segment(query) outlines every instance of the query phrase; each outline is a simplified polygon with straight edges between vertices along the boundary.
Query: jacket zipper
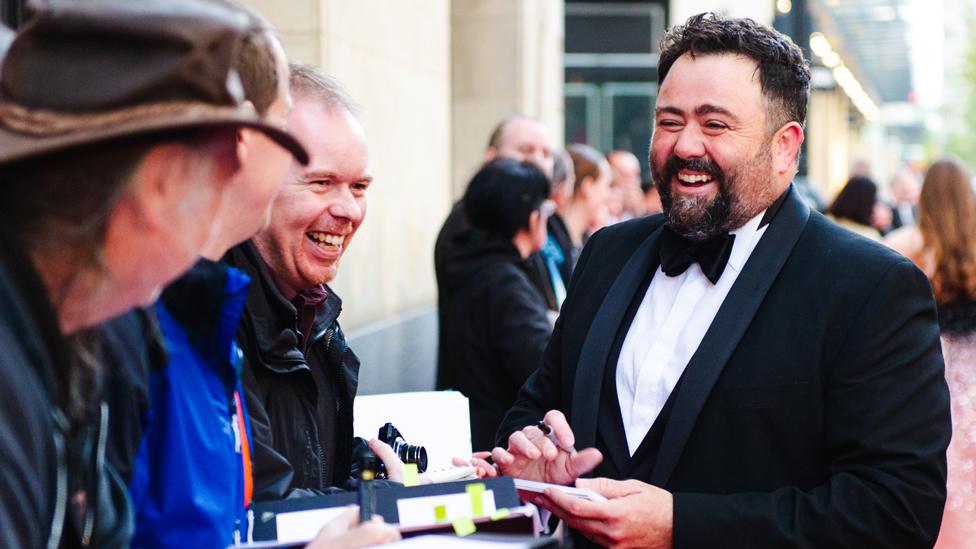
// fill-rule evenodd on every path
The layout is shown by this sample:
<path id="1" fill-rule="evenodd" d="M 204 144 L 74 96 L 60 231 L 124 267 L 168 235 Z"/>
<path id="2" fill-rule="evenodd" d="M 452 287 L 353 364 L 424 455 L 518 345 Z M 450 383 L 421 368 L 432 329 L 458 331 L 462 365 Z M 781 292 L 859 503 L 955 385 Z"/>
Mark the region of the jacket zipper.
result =
<path id="1" fill-rule="evenodd" d="M 323 449 L 321 438 L 317 437 L 318 441 L 319 457 L 319 483 L 320 489 L 326 489 L 325 483 L 326 473 L 326 468 L 324 448 Z M 327 354 L 334 338 L 334 329 L 330 326 L 325 335 L 325 350 Z"/>
<path id="2" fill-rule="evenodd" d="M 57 465 L 56 490 L 56 504 L 51 526 L 49 538 L 46 546 L 49 549 L 57 549 L 60 543 L 67 507 L 67 494 L 68 490 L 67 486 L 68 478 L 66 462 L 66 453 L 64 439 L 59 430 L 54 433 L 54 442 L 56 451 Z"/>
<path id="3" fill-rule="evenodd" d="M 86 513 L 84 533 L 81 542 L 83 547 L 87 547 L 91 545 L 94 528 L 95 518 L 95 511 L 98 505 L 98 496 L 97 492 L 101 481 L 104 467 L 104 462 L 108 424 L 108 418 L 109 412 L 107 403 L 101 401 L 100 406 L 100 418 L 97 442 L 96 457 L 93 494 L 96 495 L 96 501 L 89 501 L 86 509 Z"/>
<path id="4" fill-rule="evenodd" d="M 344 362 L 348 344 L 342 352 L 336 365 L 335 365 L 337 381 L 335 395 L 336 417 L 336 423 L 337 427 L 344 425 L 345 423 L 342 419 L 344 409 L 343 404 L 343 399 L 341 395 L 345 394 L 346 386 Z M 334 323 L 335 328 L 330 330 L 333 337 L 329 337 L 329 343 L 333 340 L 336 332 L 339 328 L 337 323 Z M 346 439 L 346 445 L 353 435 L 353 432 L 339 433 Z M 343 455 L 349 455 L 350 448 L 343 448 Z M 351 465 L 351 461 L 345 466 L 350 469 Z"/>
<path id="5" fill-rule="evenodd" d="M 231 427 L 234 437 L 234 449 L 239 461 L 243 459 L 243 450 L 242 441 L 243 433 L 241 432 L 237 409 L 237 405 L 236 400 L 232 398 L 228 404 L 228 410 L 230 414 Z M 241 541 L 241 523 L 240 519 L 235 519 L 232 537 L 234 545 L 240 545 Z M 244 499 L 243 490 L 239 495 L 242 503 Z"/>

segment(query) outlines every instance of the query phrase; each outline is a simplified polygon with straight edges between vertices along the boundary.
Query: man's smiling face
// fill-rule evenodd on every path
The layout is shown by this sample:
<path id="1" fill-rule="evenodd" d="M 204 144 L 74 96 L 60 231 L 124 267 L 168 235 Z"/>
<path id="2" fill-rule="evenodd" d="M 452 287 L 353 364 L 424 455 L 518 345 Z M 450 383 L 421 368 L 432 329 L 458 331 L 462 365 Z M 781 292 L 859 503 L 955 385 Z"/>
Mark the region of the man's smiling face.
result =
<path id="1" fill-rule="evenodd" d="M 655 127 L 650 152 L 652 172 L 659 189 L 664 210 L 676 231 L 690 238 L 703 239 L 717 233 L 736 229 L 770 205 L 779 192 L 774 183 L 767 103 L 762 94 L 757 63 L 748 57 L 732 54 L 709 54 L 694 56 L 686 52 L 675 61 L 661 86 L 655 112 Z"/>
<path id="2" fill-rule="evenodd" d="M 304 143 L 310 155 L 310 162 L 305 168 L 294 161 L 285 183 L 272 205 L 269 227 L 254 237 L 254 244 L 274 275 L 279 287 L 287 297 L 333 280 L 338 272 L 340 259 L 364 219 L 366 211 L 366 191 L 372 178 L 367 174 L 368 153 L 362 127 L 352 114 L 340 107 L 332 108 L 315 98 L 298 98 L 288 120 L 289 130 Z"/>

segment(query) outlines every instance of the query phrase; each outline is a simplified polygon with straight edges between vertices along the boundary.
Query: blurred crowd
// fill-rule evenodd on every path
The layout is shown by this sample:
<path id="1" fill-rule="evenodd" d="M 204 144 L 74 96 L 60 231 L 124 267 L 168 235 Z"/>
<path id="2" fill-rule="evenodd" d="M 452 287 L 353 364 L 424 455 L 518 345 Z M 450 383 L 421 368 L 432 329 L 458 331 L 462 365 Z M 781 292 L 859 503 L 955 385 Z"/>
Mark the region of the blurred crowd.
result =
<path id="1" fill-rule="evenodd" d="M 561 519 L 574 546 L 783 546 L 915 546 L 966 547 L 976 536 L 976 200 L 969 171 L 956 159 L 935 160 L 921 178 L 904 169 L 890 181 L 891 202 L 880 200 L 878 187 L 860 167 L 825 211 L 812 192 L 795 183 L 811 74 L 798 46 L 754 21 L 701 14 L 670 31 L 663 44 L 649 177 L 632 151 L 600 151 L 579 142 L 557 149 L 546 125 L 531 116 L 509 115 L 488 134 L 483 161 L 445 220 L 433 251 L 438 290 L 438 389 L 457 389 L 469 399 L 473 454 L 455 460 L 483 477 L 502 474 L 592 490 L 607 499 L 578 500 L 551 490 L 529 499 Z M 35 0 L 26 26 L 4 34 L 0 96 L 0 369 L 7 384 L 0 408 L 0 546 L 9 547 L 223 547 L 251 540 L 254 503 L 397 485 L 405 480 L 403 456 L 384 441 L 354 438 L 352 413 L 361 364 L 339 325 L 343 302 L 329 286 L 366 214 L 371 162 L 356 103 L 335 78 L 314 67 L 291 62 L 267 19 L 232 0 Z M 351 509 L 324 527 L 308 548 L 376 546 L 400 539 L 399 529 Z"/>

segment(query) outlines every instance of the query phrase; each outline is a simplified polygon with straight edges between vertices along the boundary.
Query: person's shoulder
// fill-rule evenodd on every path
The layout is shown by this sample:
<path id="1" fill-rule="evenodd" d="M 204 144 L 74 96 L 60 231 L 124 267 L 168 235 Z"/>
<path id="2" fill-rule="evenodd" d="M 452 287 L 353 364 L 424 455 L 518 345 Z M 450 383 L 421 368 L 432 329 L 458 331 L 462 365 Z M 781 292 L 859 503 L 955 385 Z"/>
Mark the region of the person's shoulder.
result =
<path id="1" fill-rule="evenodd" d="M 483 262 L 479 265 L 474 278 L 482 280 L 482 284 L 490 286 L 504 286 L 509 288 L 528 287 L 533 287 L 533 283 L 528 273 L 530 259 L 521 260 L 517 257 L 494 254 L 484 258 Z"/>
<path id="2" fill-rule="evenodd" d="M 913 257 L 917 256 L 921 253 L 924 246 L 924 242 L 920 230 L 914 225 L 910 225 L 901 227 L 891 232 L 885 237 L 884 242 L 889 247 L 907 257 Z"/>
<path id="3" fill-rule="evenodd" d="M 856 275 L 866 280 L 870 280 L 873 274 L 881 276 L 896 264 L 903 263 L 913 264 L 907 258 L 880 242 L 851 231 L 837 224 L 818 212 L 811 212 L 810 219 L 798 245 L 804 254 L 810 254 L 818 264 L 818 268 L 828 274 L 833 271 Z"/>

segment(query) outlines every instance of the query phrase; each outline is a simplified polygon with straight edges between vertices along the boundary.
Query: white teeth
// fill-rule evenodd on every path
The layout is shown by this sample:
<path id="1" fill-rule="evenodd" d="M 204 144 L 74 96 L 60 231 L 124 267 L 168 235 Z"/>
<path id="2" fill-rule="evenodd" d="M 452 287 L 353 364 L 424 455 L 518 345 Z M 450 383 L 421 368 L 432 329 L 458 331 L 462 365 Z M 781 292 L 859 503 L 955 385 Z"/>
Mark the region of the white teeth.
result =
<path id="1" fill-rule="evenodd" d="M 713 176 L 707 175 L 685 175 L 679 174 L 678 177 L 679 180 L 685 183 L 694 183 L 711 181 Z"/>
<path id="2" fill-rule="evenodd" d="M 321 244 L 324 244 L 332 246 L 341 246 L 343 242 L 343 236 L 335 235 L 324 233 L 310 232 L 306 234 L 313 240 Z"/>

